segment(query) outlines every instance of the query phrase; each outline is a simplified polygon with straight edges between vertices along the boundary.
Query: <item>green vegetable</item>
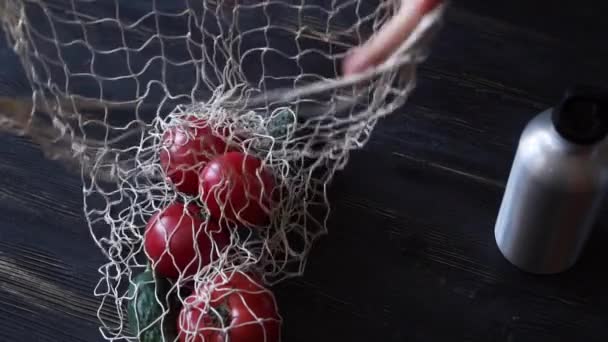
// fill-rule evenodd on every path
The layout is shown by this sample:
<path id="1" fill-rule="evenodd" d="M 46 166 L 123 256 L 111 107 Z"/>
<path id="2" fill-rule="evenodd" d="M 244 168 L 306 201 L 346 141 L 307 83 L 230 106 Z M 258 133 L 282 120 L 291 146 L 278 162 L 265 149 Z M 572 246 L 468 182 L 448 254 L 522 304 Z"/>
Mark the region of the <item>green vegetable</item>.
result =
<path id="1" fill-rule="evenodd" d="M 272 114 L 267 124 L 267 128 L 270 135 L 276 138 L 283 137 L 283 138 L 292 130 L 295 123 L 295 114 L 290 109 L 284 108 Z"/>
<path id="2" fill-rule="evenodd" d="M 128 312 L 129 322 L 132 329 L 139 337 L 139 342 L 151 342 L 174 341 L 177 336 L 177 330 L 176 323 L 179 312 L 178 302 L 175 296 L 171 296 L 167 300 L 167 295 L 171 288 L 171 284 L 168 280 L 157 277 L 155 280 L 153 270 L 147 269 L 146 271 L 138 275 L 130 286 L 128 292 L 130 300 L 128 308 Z M 166 308 L 169 308 L 169 312 L 165 314 Z"/>

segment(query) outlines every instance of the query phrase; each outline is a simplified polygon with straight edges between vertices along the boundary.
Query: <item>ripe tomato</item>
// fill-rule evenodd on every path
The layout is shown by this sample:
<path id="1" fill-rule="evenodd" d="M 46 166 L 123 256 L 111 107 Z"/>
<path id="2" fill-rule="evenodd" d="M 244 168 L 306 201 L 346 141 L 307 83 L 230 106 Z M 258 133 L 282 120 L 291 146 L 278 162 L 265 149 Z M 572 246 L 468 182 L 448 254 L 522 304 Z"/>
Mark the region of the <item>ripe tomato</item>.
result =
<path id="1" fill-rule="evenodd" d="M 161 165 L 167 177 L 175 186 L 178 191 L 191 195 L 196 195 L 199 189 L 198 178 L 198 173 L 205 165 L 209 160 L 220 154 L 224 153 L 227 149 L 227 145 L 223 139 L 213 134 L 212 129 L 201 120 L 192 119 L 187 121 L 192 122 L 192 126 L 174 126 L 168 129 L 164 134 L 162 140 L 162 148 L 159 155 Z"/>
<path id="2" fill-rule="evenodd" d="M 144 249 L 156 272 L 160 275 L 171 278 L 176 278 L 180 275 L 187 276 L 193 275 L 199 268 L 209 264 L 230 241 L 229 234 L 226 229 L 221 229 L 213 221 L 204 221 L 200 216 L 200 209 L 193 205 L 185 206 L 180 203 L 174 203 L 154 215 L 148 222 L 144 236 Z"/>
<path id="3" fill-rule="evenodd" d="M 262 166 L 262 162 L 255 157 L 239 152 L 230 152 L 218 157 L 209 162 L 205 168 L 201 171 L 199 180 L 201 197 L 213 217 L 219 220 L 222 216 L 230 220 L 235 220 L 240 223 L 258 225 L 266 223 L 268 219 L 267 213 L 270 209 L 272 193 L 275 186 L 274 178 L 270 172 Z"/>
<path id="4" fill-rule="evenodd" d="M 239 272 L 235 272 L 226 282 L 218 277 L 213 284 L 205 288 L 200 289 L 194 294 L 187 298 L 178 318 L 179 338 L 181 342 L 275 342 L 280 340 L 281 320 L 273 294 L 250 275 Z"/>

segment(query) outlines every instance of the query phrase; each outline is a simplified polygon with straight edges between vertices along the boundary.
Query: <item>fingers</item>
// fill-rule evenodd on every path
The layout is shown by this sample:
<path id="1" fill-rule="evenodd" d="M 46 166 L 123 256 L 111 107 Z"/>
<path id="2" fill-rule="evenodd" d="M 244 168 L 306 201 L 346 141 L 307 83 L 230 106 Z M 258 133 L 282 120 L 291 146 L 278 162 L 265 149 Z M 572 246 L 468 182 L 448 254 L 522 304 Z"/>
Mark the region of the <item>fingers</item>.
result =
<path id="1" fill-rule="evenodd" d="M 369 40 L 361 46 L 353 49 L 345 59 L 343 63 L 343 74 L 347 75 L 362 72 L 369 68 L 377 65 L 381 63 L 397 50 L 401 44 L 413 31 L 424 15 L 437 6 L 442 0 L 402 0 L 401 6 L 397 13 Z"/>

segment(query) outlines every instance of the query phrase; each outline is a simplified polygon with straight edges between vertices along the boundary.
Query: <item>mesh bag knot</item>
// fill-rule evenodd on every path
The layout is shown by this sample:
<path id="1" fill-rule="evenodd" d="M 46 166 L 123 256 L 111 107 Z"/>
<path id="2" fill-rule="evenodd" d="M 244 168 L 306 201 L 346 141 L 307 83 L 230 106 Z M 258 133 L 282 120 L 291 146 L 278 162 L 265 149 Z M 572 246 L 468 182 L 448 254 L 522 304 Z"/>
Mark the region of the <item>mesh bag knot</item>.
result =
<path id="1" fill-rule="evenodd" d="M 20 58 L 33 92 L 0 99 L 0 127 L 14 133 L 25 134 L 38 142 L 49 158 L 60 160 L 82 173 L 84 211 L 92 237 L 108 261 L 98 269 L 101 276 L 94 293 L 102 300 L 99 309 L 100 331 L 107 340 L 176 341 L 237 341 L 245 335 L 252 341 L 278 341 L 282 318 L 269 286 L 302 273 L 313 242 L 327 232 L 326 223 L 330 211 L 327 190 L 335 173 L 346 166 L 350 152 L 365 145 L 379 119 L 402 106 L 415 85 L 416 68 L 427 56 L 431 36 L 438 28 L 443 5 L 426 15 L 398 51 L 381 64 L 360 74 L 344 77 L 340 74 L 341 62 L 350 49 L 368 40 L 398 9 L 401 1 L 321 0 L 157 0 L 153 1 L 51 0 L 0 0 L 0 18 L 8 41 Z"/>

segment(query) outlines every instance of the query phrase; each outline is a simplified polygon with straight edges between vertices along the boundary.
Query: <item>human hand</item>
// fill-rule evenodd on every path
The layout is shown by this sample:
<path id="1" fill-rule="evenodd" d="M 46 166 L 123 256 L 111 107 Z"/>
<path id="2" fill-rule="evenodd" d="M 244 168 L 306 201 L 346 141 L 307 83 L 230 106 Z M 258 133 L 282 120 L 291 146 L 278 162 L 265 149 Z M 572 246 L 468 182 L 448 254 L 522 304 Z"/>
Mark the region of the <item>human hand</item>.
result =
<path id="1" fill-rule="evenodd" d="M 401 5 L 398 11 L 375 35 L 362 45 L 351 50 L 345 59 L 343 65 L 343 75 L 350 75 L 364 71 L 369 68 L 380 64 L 398 49 L 402 42 L 406 40 L 416 27 L 424 15 L 434 9 L 443 0 L 401 0 Z"/>

